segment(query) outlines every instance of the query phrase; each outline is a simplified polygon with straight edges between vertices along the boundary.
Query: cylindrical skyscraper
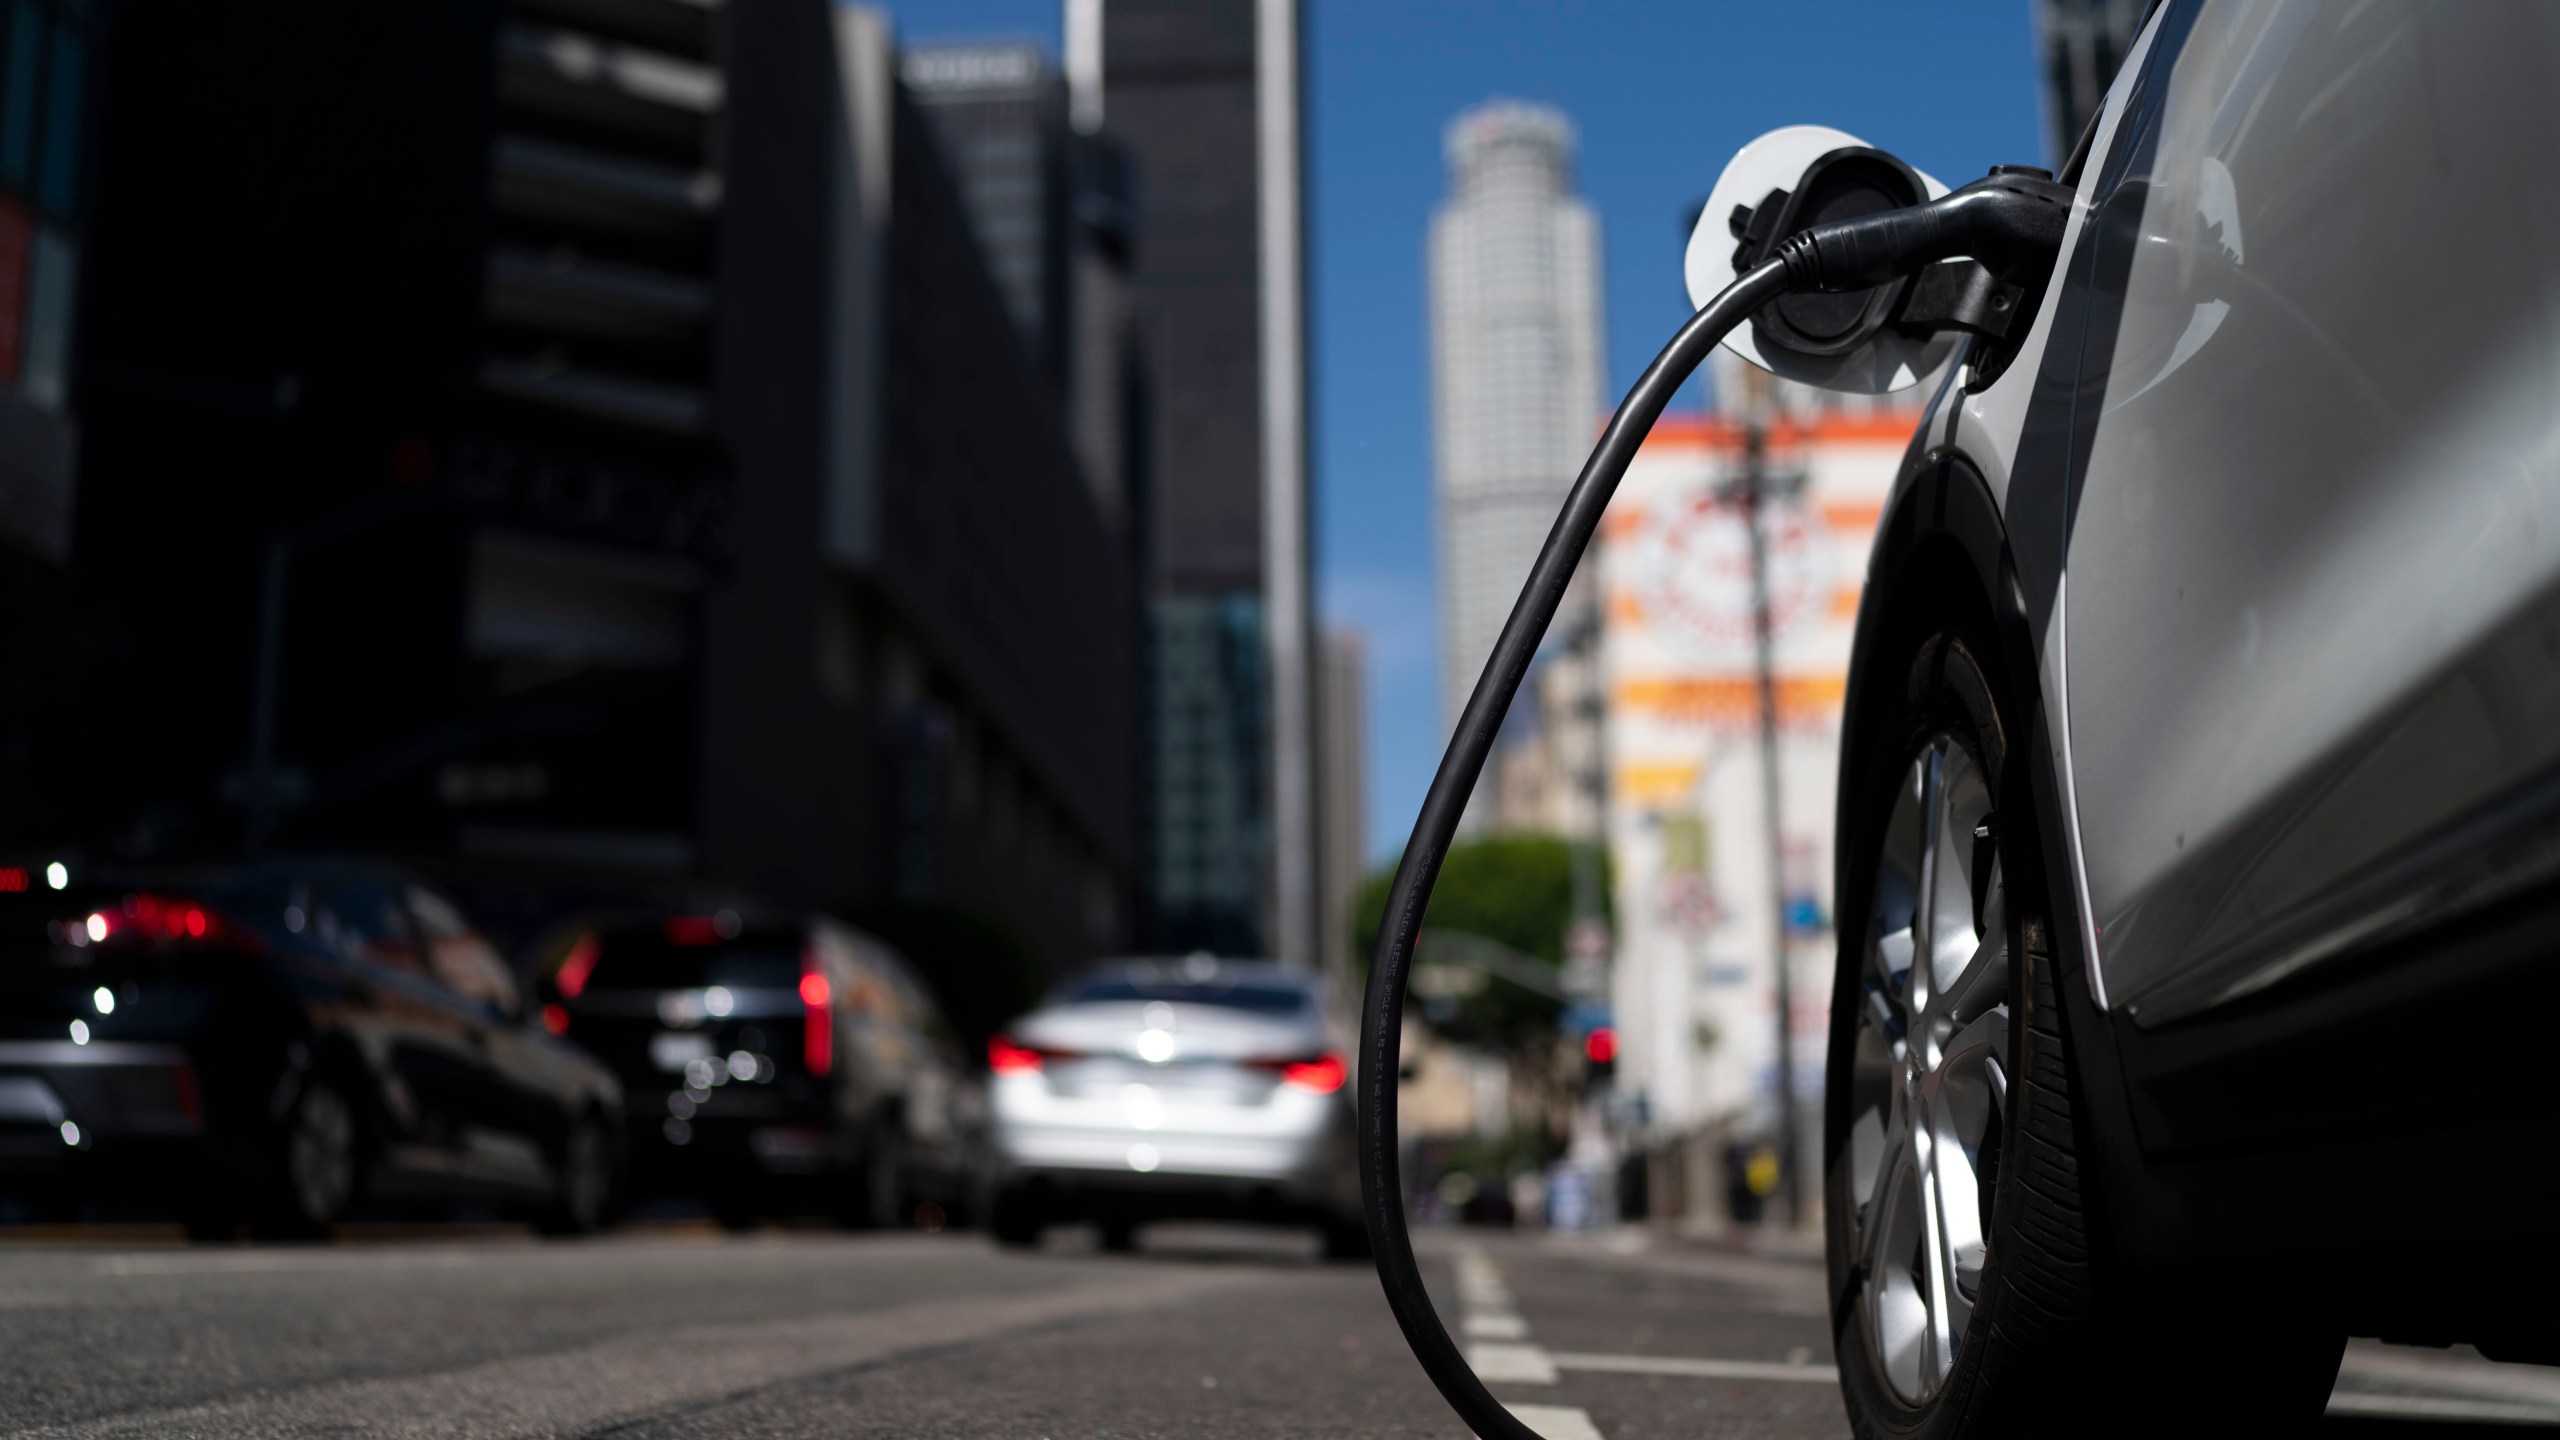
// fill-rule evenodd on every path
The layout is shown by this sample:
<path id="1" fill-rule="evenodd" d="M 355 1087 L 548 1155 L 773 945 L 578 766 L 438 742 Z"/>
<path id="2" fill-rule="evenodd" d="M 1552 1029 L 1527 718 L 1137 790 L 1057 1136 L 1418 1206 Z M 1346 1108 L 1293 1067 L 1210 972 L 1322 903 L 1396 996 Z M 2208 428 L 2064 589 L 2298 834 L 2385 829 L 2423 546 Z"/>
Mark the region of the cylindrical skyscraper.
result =
<path id="1" fill-rule="evenodd" d="M 1443 726 L 1453 726 L 1600 423 L 1601 311 L 1596 217 L 1572 190 L 1573 127 L 1563 114 L 1549 107 L 1497 100 L 1460 115 L 1446 134 L 1451 193 L 1433 220 L 1430 249 Z M 1568 639 L 1588 633 L 1589 597 L 1577 589 L 1553 632 Z M 1597 830 L 1596 800 L 1588 819 L 1569 828 Z M 1491 819 L 1479 805 L 1469 824 Z"/>

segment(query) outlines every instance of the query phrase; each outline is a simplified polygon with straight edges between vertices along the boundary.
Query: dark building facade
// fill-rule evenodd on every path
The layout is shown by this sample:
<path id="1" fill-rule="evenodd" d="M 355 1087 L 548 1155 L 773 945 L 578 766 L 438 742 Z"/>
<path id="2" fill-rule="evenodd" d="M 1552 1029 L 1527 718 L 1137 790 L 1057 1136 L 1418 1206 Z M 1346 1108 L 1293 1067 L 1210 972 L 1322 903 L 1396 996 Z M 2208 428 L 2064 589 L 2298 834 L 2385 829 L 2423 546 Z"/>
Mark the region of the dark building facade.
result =
<path id="1" fill-rule="evenodd" d="M 78 426 L 70 405 L 70 379 L 89 177 L 88 126 L 98 47 L 93 7 L 68 0 L 40 0 L 11 10 L 0 28 L 0 544 L 55 564 L 67 559 Z"/>
<path id="2" fill-rule="evenodd" d="M 1144 199 L 1145 236 L 1133 273 L 1132 298 L 1148 375 L 1148 939 L 1161 948 L 1274 953 L 1273 679 L 1265 565 L 1265 380 L 1256 0 L 1104 0 L 1100 22 L 1101 124 L 1129 148 Z"/>
<path id="3" fill-rule="evenodd" d="M 784 905 L 963 920 L 1056 969 L 1121 942 L 1134 843 L 1135 606 L 1122 552 L 1079 476 L 1056 401 L 1012 337 L 1003 290 L 965 236 L 962 201 L 895 79 L 878 17 L 812 0 L 705 6 L 678 0 L 304 1 L 241 11 L 161 4 L 115 8 L 91 248 L 75 569 L 112 599 L 124 664 L 99 713 L 117 784 L 97 802 L 99 843 L 170 854 L 250 843 L 383 849 L 522 898 L 734 882 Z"/>
<path id="4" fill-rule="evenodd" d="M 2039 64 L 2039 90 L 2050 163 L 2060 166 L 2095 113 L 2124 58 L 2146 8 L 2145 0 L 2035 0 L 2034 12 Z"/>
<path id="5" fill-rule="evenodd" d="M 923 44 L 904 50 L 900 74 L 941 149 L 980 250 L 1001 291 L 1024 347 L 1062 410 L 1080 463 L 1108 524 L 1128 540 L 1133 564 L 1144 552 L 1139 513 L 1146 480 L 1141 443 L 1146 394 L 1129 294 L 1130 273 L 1140 241 L 1140 205 L 1133 163 L 1115 137 L 1076 130 L 1070 123 L 1066 82 L 1039 47 L 1021 42 Z"/>

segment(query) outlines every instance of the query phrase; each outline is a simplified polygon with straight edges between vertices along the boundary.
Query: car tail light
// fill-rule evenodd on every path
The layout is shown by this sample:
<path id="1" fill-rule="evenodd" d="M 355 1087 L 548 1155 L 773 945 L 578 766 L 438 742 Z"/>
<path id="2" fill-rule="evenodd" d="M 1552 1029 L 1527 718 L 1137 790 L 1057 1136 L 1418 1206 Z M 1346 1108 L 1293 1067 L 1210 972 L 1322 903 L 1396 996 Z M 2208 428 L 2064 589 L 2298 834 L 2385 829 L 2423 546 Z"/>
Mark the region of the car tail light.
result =
<path id="1" fill-rule="evenodd" d="M 671 916 L 664 922 L 663 931 L 666 940 L 669 944 L 681 946 L 707 946 L 716 945 L 726 938 L 719 916 Z"/>
<path id="2" fill-rule="evenodd" d="M 556 1036 L 565 1035 L 570 1026 L 570 1017 L 566 1008 L 557 1003 L 546 1003 L 541 1010 L 541 1024 L 547 1032 Z"/>
<path id="3" fill-rule="evenodd" d="M 258 937 L 235 926 L 218 913 L 194 901 L 140 892 L 126 897 L 120 905 L 91 912 L 79 928 L 89 943 L 102 946 L 210 947 L 215 946 L 263 951 L 265 945 Z"/>
<path id="4" fill-rule="evenodd" d="M 990 1039 L 988 1046 L 988 1061 L 991 1072 L 998 1074 L 1037 1073 L 1043 1068 L 1043 1055 L 1041 1051 L 1020 1045 L 1007 1036 L 998 1035 Z"/>
<path id="5" fill-rule="evenodd" d="M 577 998 L 588 984 L 600 955 L 600 941 L 594 933 L 587 933 L 579 937 L 563 960 L 554 977 L 554 982 L 559 994 L 565 998 Z"/>
<path id="6" fill-rule="evenodd" d="M 1347 1081 L 1348 1069 L 1342 1058 L 1335 1054 L 1327 1053 L 1313 1059 L 1286 1063 L 1281 1068 L 1282 1083 L 1321 1095 L 1331 1094 L 1340 1090 Z"/>
<path id="7" fill-rule="evenodd" d="M 30 878 L 29 871 L 23 867 L 13 866 L 0 866 L 0 893 L 22 893 L 30 889 Z"/>
<path id="8" fill-rule="evenodd" d="M 799 992 L 804 1008 L 804 1061 L 809 1074 L 826 1077 L 832 1069 L 833 1030 L 832 988 L 814 946 L 805 952 Z"/>

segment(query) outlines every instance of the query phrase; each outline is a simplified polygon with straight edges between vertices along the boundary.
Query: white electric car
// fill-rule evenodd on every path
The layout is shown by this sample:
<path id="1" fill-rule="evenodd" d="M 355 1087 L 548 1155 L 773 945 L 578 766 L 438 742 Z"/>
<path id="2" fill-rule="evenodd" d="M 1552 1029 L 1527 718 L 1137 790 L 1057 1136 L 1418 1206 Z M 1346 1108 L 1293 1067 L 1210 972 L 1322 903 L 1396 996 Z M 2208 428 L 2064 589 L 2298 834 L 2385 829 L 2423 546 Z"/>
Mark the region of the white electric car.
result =
<path id="1" fill-rule="evenodd" d="M 1028 1246 L 1053 1221 L 1094 1220 L 1106 1249 L 1129 1249 L 1141 1222 L 1181 1218 L 1227 1218 L 1315 1226 L 1338 1259 L 1367 1255 L 1359 1208 L 1345 1044 L 1333 1033 L 1316 979 L 1300 970 L 1200 956 L 1110 963 L 1071 981 L 990 1044 L 991 1105 L 998 1180 L 990 1227 L 1000 1242 Z"/>
<path id="2" fill-rule="evenodd" d="M 1860 1436 L 2088 1434 L 2115 1424 L 2227 1424 L 2256 1435 L 2317 1421 L 2347 1336 L 2475 1346 L 2492 1358 L 2560 1364 L 2552 1032 L 2560 1011 L 2560 182 L 2560 9 L 2540 5 L 2182 1 L 2154 6 L 2075 164 L 2060 261 L 2018 322 L 1966 337 L 1910 448 L 1873 552 L 1854 650 L 1841 757 L 1837 956 L 1824 1133 L 1830 1286 L 1845 1393 Z M 1780 371 L 1880 389 L 1835 356 Z"/>

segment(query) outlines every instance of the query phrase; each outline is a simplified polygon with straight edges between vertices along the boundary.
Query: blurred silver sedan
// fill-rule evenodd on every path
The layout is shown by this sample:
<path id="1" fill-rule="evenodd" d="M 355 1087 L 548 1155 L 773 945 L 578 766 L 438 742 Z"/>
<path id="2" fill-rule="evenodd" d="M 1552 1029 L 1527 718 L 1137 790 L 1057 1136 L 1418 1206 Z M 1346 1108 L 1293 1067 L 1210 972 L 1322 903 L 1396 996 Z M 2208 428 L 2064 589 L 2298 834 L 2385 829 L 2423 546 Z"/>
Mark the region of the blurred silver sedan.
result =
<path id="1" fill-rule="evenodd" d="M 1003 1244 L 1032 1246 L 1044 1225 L 1077 1219 L 1096 1222 L 1106 1249 L 1131 1249 L 1138 1224 L 1160 1218 L 1229 1218 L 1318 1227 L 1330 1256 L 1353 1259 L 1367 1254 L 1356 1176 L 1346 1043 L 1332 1034 L 1316 977 L 1267 963 L 1224 961 L 1199 954 L 1183 959 L 1112 962 L 1069 982 L 989 1046 L 997 1187 L 990 1228 Z"/>

